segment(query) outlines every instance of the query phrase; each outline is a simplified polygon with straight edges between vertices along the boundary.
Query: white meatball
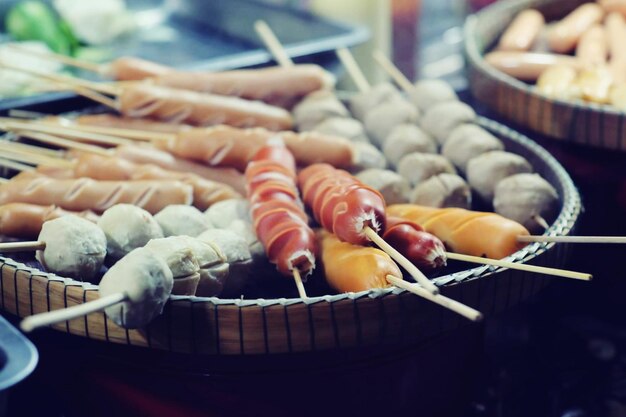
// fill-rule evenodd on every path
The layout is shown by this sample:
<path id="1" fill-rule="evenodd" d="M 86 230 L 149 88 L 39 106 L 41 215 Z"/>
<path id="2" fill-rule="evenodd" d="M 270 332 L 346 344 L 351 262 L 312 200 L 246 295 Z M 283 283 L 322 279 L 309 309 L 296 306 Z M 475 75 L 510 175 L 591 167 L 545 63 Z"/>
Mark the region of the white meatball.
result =
<path id="1" fill-rule="evenodd" d="M 410 153 L 416 152 L 427 153 L 437 153 L 437 145 L 436 141 L 417 126 L 413 124 L 402 124 L 395 127 L 386 139 L 383 148 L 383 152 L 389 162 L 392 166 L 396 166 L 402 157 Z"/>
<path id="2" fill-rule="evenodd" d="M 248 244 L 243 237 L 230 230 L 222 229 L 210 229 L 199 235 L 198 239 L 213 245 L 217 246 L 224 255 L 228 264 L 228 279 L 224 282 L 223 295 L 228 296 L 238 297 L 242 288 L 247 280 L 250 268 L 252 263 L 252 259 Z M 204 281 L 201 280 L 198 289 L 198 295 L 205 295 Z"/>
<path id="3" fill-rule="evenodd" d="M 362 142 L 369 143 L 370 141 L 366 134 L 363 124 L 359 121 L 353 118 L 335 117 L 326 119 L 312 128 L 312 130 L 324 134 L 342 137 L 354 142 Z"/>
<path id="4" fill-rule="evenodd" d="M 106 210 L 97 222 L 98 226 L 103 230 L 107 240 L 107 254 L 114 259 L 118 259 L 124 256 L 132 250 L 136 248 L 145 246 L 151 239 L 163 238 L 163 233 L 160 226 L 150 213 L 140 207 L 128 204 L 117 204 Z"/>
<path id="5" fill-rule="evenodd" d="M 487 152 L 497 150 L 504 150 L 504 145 L 500 140 L 484 129 L 479 126 L 472 124 L 464 124 L 455 128 L 451 133 L 448 139 L 442 149 L 442 154 L 450 160 L 461 172 L 466 172 L 467 164 L 472 158 Z"/>
<path id="6" fill-rule="evenodd" d="M 535 216 L 540 216 L 545 219 L 550 219 L 555 216 L 558 208 L 558 194 L 555 188 L 538 174 L 530 174 L 524 173 L 522 174 L 513 175 L 502 180 L 496 185 L 493 203 L 496 212 L 519 223 L 523 224 L 526 228 L 532 231 L 540 231 L 543 229 L 536 220 Z"/>
<path id="7" fill-rule="evenodd" d="M 315 126 L 327 118 L 336 117 L 349 117 L 349 112 L 345 106 L 335 96 L 331 91 L 320 90 L 312 93 L 307 96 L 293 108 L 293 115 L 295 123 L 301 131 L 311 130 Z"/>
<path id="8" fill-rule="evenodd" d="M 471 207 L 471 191 L 469 186 L 462 177 L 452 174 L 444 173 L 432 177 L 417 185 L 411 193 L 410 198 L 411 203 L 425 206 L 442 208 L 449 207 L 456 207 L 468 209 Z"/>
<path id="9" fill-rule="evenodd" d="M 193 237 L 197 236 L 206 230 L 211 227 L 202 212 L 193 206 L 181 205 L 170 205 L 165 208 L 155 215 L 154 218 L 162 228 L 164 236 L 175 236 L 184 235 Z"/>
<path id="10" fill-rule="evenodd" d="M 402 176 L 408 180 L 411 185 L 415 185 L 424 181 L 433 176 L 443 173 L 455 174 L 456 171 L 453 165 L 444 157 L 438 154 L 431 154 L 414 152 L 403 157 L 399 162 L 397 168 L 397 172 Z"/>
<path id="11" fill-rule="evenodd" d="M 382 103 L 394 98 L 401 97 L 401 93 L 396 87 L 389 83 L 382 83 L 372 87 L 370 90 L 356 94 L 350 99 L 350 109 L 355 117 L 359 120 L 364 121 L 366 114 L 372 109 Z"/>
<path id="12" fill-rule="evenodd" d="M 457 101 L 458 97 L 452 87 L 446 81 L 435 79 L 426 79 L 416 82 L 413 89 L 409 93 L 410 101 L 423 113 L 427 111 L 430 108 L 440 103 L 452 101 Z"/>
<path id="13" fill-rule="evenodd" d="M 126 293 L 128 300 L 105 309 L 107 316 L 117 324 L 126 328 L 135 328 L 142 327 L 150 323 L 156 316 L 160 315 L 173 287 L 173 278 L 172 273 L 164 260 L 153 252 L 145 248 L 139 248 L 132 251 L 110 268 L 100 282 L 99 291 L 101 298 L 117 293 Z"/>
<path id="14" fill-rule="evenodd" d="M 407 198 L 410 188 L 408 181 L 400 175 L 393 171 L 380 169 L 368 169 L 358 173 L 356 176 L 360 181 L 379 191 L 383 196 L 387 204 L 398 204 L 405 203 L 409 200 Z"/>
<path id="15" fill-rule="evenodd" d="M 36 257 L 46 270 L 53 273 L 83 281 L 94 281 L 104 261 L 107 251 L 107 241 L 104 233 L 96 224 L 74 215 L 68 215 L 45 222 L 42 227 L 38 240 L 45 243 L 45 249 L 36 252 Z"/>
<path id="16" fill-rule="evenodd" d="M 419 114 L 416 108 L 402 97 L 398 97 L 384 102 L 373 108 L 367 113 L 364 120 L 364 124 L 367 132 L 371 135 L 372 141 L 380 147 L 384 145 L 386 139 L 394 128 L 400 124 L 415 124 L 419 118 Z"/>
<path id="17" fill-rule="evenodd" d="M 152 240 L 144 247 L 153 252 L 164 260 L 172 272 L 174 279 L 187 276 L 198 272 L 200 268 L 199 263 L 189 245 L 183 240 L 184 236 L 171 236 L 173 237 L 162 238 Z"/>
<path id="18" fill-rule="evenodd" d="M 265 259 L 265 251 L 263 246 L 256 235 L 254 228 L 252 224 L 239 219 L 237 219 L 230 223 L 230 225 L 226 228 L 236 233 L 244 238 L 248 244 L 251 255 L 253 260 L 258 261 Z"/>
<path id="19" fill-rule="evenodd" d="M 229 199 L 217 202 L 207 209 L 204 214 L 205 218 L 210 226 L 217 228 L 227 228 L 234 221 L 239 219 L 247 222 L 251 222 L 250 211 L 250 205 L 247 199 L 240 198 L 236 199 Z"/>
<path id="20" fill-rule="evenodd" d="M 491 202 L 493 198 L 496 185 L 503 179 L 515 174 L 532 172 L 532 168 L 530 164 L 526 159 L 519 155 L 507 152 L 499 151 L 491 151 L 480 155 L 470 160 L 467 165 L 467 178 L 470 185 L 483 200 Z"/>
<path id="21" fill-rule="evenodd" d="M 358 171 L 370 168 L 385 168 L 387 165 L 387 160 L 381 151 L 373 145 L 369 143 L 364 143 L 358 142 L 353 144 L 354 156 L 354 160 L 352 168 L 353 171 Z"/>
<path id="22" fill-rule="evenodd" d="M 476 114 L 472 108 L 466 104 L 459 101 L 450 101 L 441 103 L 433 106 L 426 112 L 421 120 L 421 125 L 424 130 L 435 138 L 443 146 L 451 133 L 457 126 L 466 123 L 472 123 L 476 118 Z"/>

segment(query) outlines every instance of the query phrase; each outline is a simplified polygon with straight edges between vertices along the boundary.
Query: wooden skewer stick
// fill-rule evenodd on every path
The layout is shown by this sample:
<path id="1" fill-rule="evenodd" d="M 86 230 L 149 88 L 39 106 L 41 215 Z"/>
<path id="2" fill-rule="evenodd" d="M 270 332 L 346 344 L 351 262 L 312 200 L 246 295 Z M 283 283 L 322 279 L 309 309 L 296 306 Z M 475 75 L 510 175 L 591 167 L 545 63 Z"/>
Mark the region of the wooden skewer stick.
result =
<path id="1" fill-rule="evenodd" d="M 545 230 L 549 229 L 550 226 L 549 225 L 547 221 L 541 216 L 537 214 L 536 214 L 532 216 L 532 219 L 540 226 Z"/>
<path id="2" fill-rule="evenodd" d="M 36 251 L 45 249 L 47 243 L 40 241 L 26 241 L 22 242 L 12 242 L 0 243 L 0 253 L 11 253 L 15 252 Z"/>
<path id="3" fill-rule="evenodd" d="M 119 89 L 113 86 L 103 83 L 94 82 L 81 79 L 76 77 L 72 77 L 55 74 L 45 73 L 12 65 L 0 60 L 0 66 L 14 71 L 23 73 L 38 77 L 78 88 L 83 88 L 97 92 L 99 92 L 116 96 L 119 95 Z"/>
<path id="4" fill-rule="evenodd" d="M 300 271 L 296 268 L 292 268 L 293 277 L 294 279 L 297 287 L 300 298 L 305 299 L 309 298 L 308 297 L 301 277 Z"/>
<path id="5" fill-rule="evenodd" d="M 74 319 L 85 316 L 89 314 L 97 312 L 124 301 L 128 300 L 128 295 L 124 293 L 116 293 L 85 303 L 62 309 L 38 314 L 27 317 L 20 323 L 20 328 L 25 332 L 31 332 L 39 328 Z"/>
<path id="6" fill-rule="evenodd" d="M 522 263 L 512 262 L 461 254 L 447 252 L 448 259 L 456 260 L 473 263 L 497 266 L 510 269 L 514 269 L 529 272 L 563 277 L 588 281 L 592 279 L 592 275 L 590 274 L 560 269 L 544 267 Z"/>
<path id="7" fill-rule="evenodd" d="M 433 294 L 438 294 L 439 290 L 418 268 L 399 252 L 378 235 L 374 230 L 369 227 L 365 227 L 364 231 L 367 237 L 378 246 L 400 265 L 423 287 L 429 292 Z"/>
<path id="8" fill-rule="evenodd" d="M 96 154 L 104 156 L 112 156 L 111 152 L 98 146 L 91 145 L 62 138 L 43 133 L 27 131 L 19 131 L 18 134 L 35 140 L 69 149 Z"/>
<path id="9" fill-rule="evenodd" d="M 45 52 L 28 49 L 15 44 L 6 44 L 12 49 L 24 54 L 59 62 L 69 66 L 80 68 L 89 71 L 100 73 L 104 72 L 105 65 L 98 64 L 87 61 L 52 52 Z"/>
<path id="10" fill-rule="evenodd" d="M 1 177 L 0 178 L 0 184 L 3 184 L 9 182 L 9 179 Z"/>
<path id="11" fill-rule="evenodd" d="M 6 129 L 12 131 L 25 130 L 52 134 L 58 136 L 65 136 L 81 140 L 81 141 L 92 142 L 114 146 L 128 144 L 132 144 L 133 141 L 113 136 L 89 132 L 85 132 L 74 129 L 70 127 L 53 125 L 43 123 L 8 120 L 6 119 L 0 119 L 0 126 L 2 126 Z"/>
<path id="12" fill-rule="evenodd" d="M 84 132 L 94 133 L 139 141 L 168 140 L 173 140 L 177 137 L 175 133 L 167 133 L 135 129 L 125 129 L 113 127 L 72 124 L 72 125 L 62 126 L 67 129 Z"/>
<path id="13" fill-rule="evenodd" d="M 0 144 L 0 148 L 3 151 L 2 158 L 31 165 L 42 165 L 55 166 L 65 168 L 73 166 L 72 162 L 59 158 L 55 158 L 33 153 L 29 153 L 29 151 L 24 151 L 20 149 L 13 149 L 12 147 L 5 144 Z"/>
<path id="14" fill-rule="evenodd" d="M 34 169 L 32 166 L 28 165 L 12 160 L 8 159 L 3 155 L 3 157 L 0 157 L 0 166 L 22 172 L 23 171 L 33 171 Z"/>
<path id="15" fill-rule="evenodd" d="M 258 35 L 279 65 L 283 67 L 291 67 L 295 65 L 282 45 L 266 22 L 258 19 L 254 24 L 254 28 Z"/>
<path id="16" fill-rule="evenodd" d="M 360 92 L 365 92 L 371 90 L 371 85 L 367 80 L 365 76 L 356 62 L 353 56 L 347 48 L 341 48 L 337 49 L 336 53 L 342 64 L 357 87 Z"/>
<path id="17" fill-rule="evenodd" d="M 16 141 L 8 141 L 0 141 L 0 146 L 9 147 L 17 152 L 18 149 L 26 154 L 36 154 L 53 158 L 64 158 L 65 156 L 63 151 L 52 149 L 44 148 L 39 146 L 35 146 L 23 143 Z M 1 121 L 0 126 L 2 126 Z"/>
<path id="18" fill-rule="evenodd" d="M 412 284 L 392 275 L 387 275 L 386 278 L 390 284 L 406 290 L 414 294 L 440 305 L 465 317 L 473 321 L 479 321 L 483 318 L 482 313 L 468 306 L 442 295 L 434 295 L 417 284 Z"/>
<path id="19" fill-rule="evenodd" d="M 517 240 L 520 242 L 545 242 L 568 243 L 600 243 L 621 244 L 626 243 L 626 236 L 547 236 L 531 235 L 529 236 L 518 236 Z"/>
<path id="20" fill-rule="evenodd" d="M 385 72 L 401 87 L 404 91 L 409 92 L 413 90 L 414 86 L 411 82 L 393 63 L 388 57 L 379 50 L 375 50 L 372 55 L 374 59 Z"/>

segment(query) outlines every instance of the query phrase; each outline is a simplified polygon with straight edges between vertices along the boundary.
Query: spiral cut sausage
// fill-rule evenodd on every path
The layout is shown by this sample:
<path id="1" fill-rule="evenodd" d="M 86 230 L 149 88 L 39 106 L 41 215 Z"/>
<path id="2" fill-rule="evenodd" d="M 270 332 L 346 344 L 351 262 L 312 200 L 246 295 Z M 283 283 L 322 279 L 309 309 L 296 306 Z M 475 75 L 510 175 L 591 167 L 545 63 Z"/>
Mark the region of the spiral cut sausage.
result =
<path id="1" fill-rule="evenodd" d="M 141 180 L 177 180 L 190 185 L 193 189 L 193 203 L 199 210 L 205 210 L 216 202 L 232 198 L 238 198 L 242 196 L 228 185 L 206 179 L 194 174 L 167 170 L 152 164 L 137 164 L 127 160 L 116 157 L 108 157 L 85 153 L 79 155 L 75 163 L 74 170 L 76 178 L 85 177 L 100 180 L 130 180 L 134 181 Z"/>
<path id="2" fill-rule="evenodd" d="M 317 221 L 327 230 L 335 234 L 342 240 L 350 243 L 364 245 L 370 242 L 365 233 L 365 228 L 369 227 L 381 235 L 385 229 L 385 201 L 381 194 L 374 189 L 365 185 L 345 171 L 339 170 L 327 164 L 314 164 L 301 171 L 298 177 L 298 183 L 302 193 L 304 202 L 310 207 Z"/>
<path id="3" fill-rule="evenodd" d="M 151 118 L 172 123 L 184 123 L 197 126 L 206 126 L 220 124 L 226 124 L 239 127 L 263 127 L 273 130 L 283 130 L 292 128 L 292 121 L 290 113 L 283 109 L 255 101 L 250 101 L 234 97 L 221 96 L 174 89 L 145 84 L 138 84 L 124 87 L 118 97 L 118 109 L 123 115 L 135 118 Z"/>
<path id="4" fill-rule="evenodd" d="M 313 132 L 305 133 L 297 133 L 288 131 L 274 132 L 262 128 L 242 129 L 221 125 L 221 126 L 199 129 L 188 129 L 180 131 L 175 138 L 155 141 L 156 146 L 169 152 L 179 157 L 205 162 L 211 166 L 228 166 L 243 171 L 254 154 L 261 148 L 277 138 L 282 139 L 286 146 L 295 158 L 297 163 L 304 166 L 319 162 L 325 162 L 334 166 L 348 168 L 353 165 L 353 147 L 347 139 Z"/>
<path id="5" fill-rule="evenodd" d="M 246 176 L 249 188 L 248 195 L 251 205 L 251 213 L 255 231 L 265 250 L 269 260 L 276 265 L 279 272 L 286 276 L 293 276 L 293 268 L 298 269 L 304 280 L 313 271 L 318 250 L 314 233 L 307 223 L 307 218 L 298 194 L 294 158 L 287 149 L 281 146 L 268 145 L 260 149 L 252 159 L 246 170 Z"/>
<path id="6" fill-rule="evenodd" d="M 118 80 L 125 81 L 143 80 L 150 77 L 155 84 L 167 87 L 223 95 L 232 95 L 251 100 L 260 100 L 282 106 L 289 107 L 311 92 L 323 89 L 331 89 L 334 85 L 333 76 L 317 65 L 309 64 L 297 65 L 289 67 L 272 67 L 249 70 L 238 70 L 218 72 L 184 72 L 146 60 L 130 57 L 121 57 L 106 65 L 102 71 L 103 75 L 112 77 Z"/>
<path id="7" fill-rule="evenodd" d="M 197 91 L 222 95 L 237 96 L 250 100 L 258 100 L 289 108 L 305 96 L 315 91 L 323 89 L 331 89 L 334 85 L 333 76 L 317 65 L 305 64 L 288 67 L 273 67 L 250 70 L 239 70 L 220 72 L 190 72 L 172 71 L 158 75 L 152 80 L 158 85 L 181 89 Z"/>
<path id="8" fill-rule="evenodd" d="M 517 241 L 518 236 L 529 235 L 528 230 L 518 223 L 491 212 L 479 212 L 456 208 L 448 208 L 440 209 L 408 204 L 400 204 L 387 207 L 387 216 L 395 216 L 419 224 L 428 232 L 438 237 L 453 252 L 476 256 L 484 256 L 494 259 L 501 259 L 510 255 L 526 245 Z"/>
<path id="9" fill-rule="evenodd" d="M 54 205 L 40 205 L 24 203 L 9 203 L 0 206 L 0 234 L 13 237 L 29 239 L 35 239 L 39 234 L 43 225 L 46 221 L 51 220 L 67 215 L 73 214 L 93 222 L 97 222 L 99 216 L 88 210 L 80 212 L 73 212 L 62 209 Z"/>
<path id="10" fill-rule="evenodd" d="M 440 239 L 429 233 L 425 232 L 423 228 L 414 222 L 391 216 L 387 216 L 387 228 L 383 235 L 383 239 L 396 249 L 423 272 L 435 270 L 446 265 L 447 259 L 444 245 Z"/>
<path id="11" fill-rule="evenodd" d="M 387 275 L 402 277 L 401 271 L 391 258 L 383 251 L 373 247 L 356 245 L 342 241 L 335 235 L 325 230 L 319 229 L 318 234 L 321 249 L 320 258 L 326 280 L 333 289 L 340 292 L 356 292 L 388 287 Z"/>
<path id="12" fill-rule="evenodd" d="M 56 179 L 44 177 L 29 179 L 13 180 L 0 186 L 0 204 L 19 202 L 43 205 L 54 204 L 62 208 L 75 211 L 90 210 L 101 212 L 116 204 L 124 203 L 136 205 L 143 208 L 152 214 L 156 213 L 167 206 L 174 204 L 191 204 L 193 196 L 191 186 L 177 181 L 96 181 L 88 178 L 72 179 Z"/>
<path id="13" fill-rule="evenodd" d="M 229 185 L 238 192 L 245 193 L 245 179 L 243 175 L 234 168 L 222 167 L 211 167 L 181 158 L 177 158 L 170 153 L 150 146 L 128 145 L 122 145 L 115 148 L 115 155 L 123 159 L 140 164 L 152 164 L 168 170 L 187 173 L 192 173 L 207 179 Z"/>

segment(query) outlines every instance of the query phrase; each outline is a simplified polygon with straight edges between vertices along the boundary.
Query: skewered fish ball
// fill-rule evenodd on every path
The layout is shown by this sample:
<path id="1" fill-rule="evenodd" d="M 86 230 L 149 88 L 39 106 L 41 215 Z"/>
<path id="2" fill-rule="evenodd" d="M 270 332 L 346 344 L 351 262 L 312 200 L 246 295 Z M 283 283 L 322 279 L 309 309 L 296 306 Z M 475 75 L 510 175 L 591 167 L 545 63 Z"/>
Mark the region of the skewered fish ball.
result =
<path id="1" fill-rule="evenodd" d="M 177 236 L 184 235 L 193 237 L 197 236 L 206 230 L 211 227 L 202 212 L 193 206 L 181 205 L 170 205 L 165 208 L 155 215 L 154 218 L 162 228 L 165 237 L 172 236 Z"/>
<path id="2" fill-rule="evenodd" d="M 385 168 L 387 165 L 387 161 L 383 153 L 373 145 L 369 143 L 357 142 L 353 144 L 353 149 L 355 153 L 352 170 L 355 171 L 372 168 Z"/>
<path id="3" fill-rule="evenodd" d="M 233 220 L 226 229 L 233 231 L 244 238 L 248 244 L 251 256 L 254 262 L 266 258 L 265 251 L 254 230 L 252 223 L 250 223 L 240 219 Z"/>
<path id="4" fill-rule="evenodd" d="M 107 251 L 107 242 L 104 232 L 94 223 L 74 215 L 68 215 L 45 222 L 42 227 L 38 240 L 46 244 L 45 249 L 37 251 L 36 257 L 46 270 L 53 273 L 83 281 L 94 281 L 104 261 Z"/>
<path id="5" fill-rule="evenodd" d="M 469 209 L 471 206 L 471 189 L 464 179 L 457 175 L 447 173 L 443 173 L 432 177 L 417 185 L 410 194 L 410 203 L 431 207 L 443 208 L 448 207 L 455 207 Z"/>
<path id="6" fill-rule="evenodd" d="M 382 103 L 394 98 L 401 97 L 401 93 L 396 87 L 389 83 L 382 83 L 372 87 L 369 91 L 361 92 L 353 96 L 350 101 L 350 109 L 354 115 L 359 120 L 364 121 L 366 114 L 372 109 Z"/>
<path id="7" fill-rule="evenodd" d="M 435 138 L 436 138 L 440 145 L 443 146 L 454 129 L 462 124 L 469 123 L 473 123 L 477 115 L 472 108 L 466 104 L 459 101 L 450 101 L 435 105 L 428 109 L 422 118 L 421 125 L 424 130 Z"/>
<path id="8" fill-rule="evenodd" d="M 455 128 L 451 133 L 448 139 L 442 149 L 442 154 L 450 160 L 461 172 L 465 172 L 467 168 L 467 163 L 473 158 L 487 152 L 497 150 L 504 151 L 504 144 L 497 138 L 487 131 L 479 126 L 472 124 L 464 124 Z"/>
<path id="9" fill-rule="evenodd" d="M 229 199 L 218 202 L 214 204 L 205 211 L 204 215 L 209 225 L 215 228 L 228 228 L 231 223 L 237 219 L 241 219 L 248 222 L 252 222 L 250 215 L 250 205 L 247 199 L 239 198 L 234 199 Z"/>
<path id="10" fill-rule="evenodd" d="M 386 139 L 383 148 L 384 155 L 392 166 L 396 166 L 402 157 L 412 152 L 431 153 L 437 153 L 437 145 L 436 141 L 417 126 L 413 124 L 402 124 L 395 127 Z"/>
<path id="11" fill-rule="evenodd" d="M 502 151 L 491 151 L 480 155 L 470 160 L 467 165 L 467 177 L 470 185 L 483 200 L 491 202 L 494 196 L 494 192 L 497 184 L 503 179 L 515 174 L 532 172 L 532 168 L 530 164 L 526 159 L 519 155 Z"/>
<path id="12" fill-rule="evenodd" d="M 433 176 L 443 173 L 456 174 L 456 170 L 448 159 L 438 154 L 431 154 L 414 152 L 403 157 L 399 162 L 397 167 L 397 171 L 400 175 L 408 180 L 411 185 L 416 185 L 424 181 Z"/>
<path id="13" fill-rule="evenodd" d="M 408 181 L 396 172 L 388 170 L 378 169 L 369 169 L 359 172 L 356 176 L 360 181 L 379 191 L 383 196 L 387 204 L 400 204 L 405 203 L 409 200 L 407 198 L 410 188 Z"/>
<path id="14" fill-rule="evenodd" d="M 140 207 L 128 204 L 118 204 L 106 210 L 97 222 L 98 226 L 103 230 L 107 240 L 107 254 L 114 259 L 118 259 L 124 256 L 131 251 L 136 248 L 145 246 L 151 239 L 163 238 L 163 233 L 160 226 L 150 213 Z"/>
<path id="15" fill-rule="evenodd" d="M 365 115 L 364 123 L 366 130 L 371 136 L 373 142 L 382 147 L 385 143 L 386 139 L 394 128 L 400 124 L 415 124 L 419 118 L 419 114 L 416 108 L 402 97 L 396 97 L 384 102 L 373 108 Z"/>
<path id="16" fill-rule="evenodd" d="M 502 180 L 497 184 L 493 203 L 496 212 L 523 225 L 531 231 L 540 231 L 544 228 L 534 219 L 536 215 L 540 216 L 545 219 L 552 218 L 556 213 L 558 206 L 558 194 L 555 188 L 538 174 L 530 174 L 524 173 L 522 174 L 513 175 Z"/>
<path id="17" fill-rule="evenodd" d="M 349 112 L 345 106 L 338 100 L 332 92 L 328 91 L 320 90 L 307 95 L 303 100 L 294 107 L 293 111 L 293 115 L 295 123 L 301 131 L 311 130 L 317 125 L 326 119 L 333 117 L 349 117 Z"/>
<path id="18" fill-rule="evenodd" d="M 101 297 L 123 292 L 128 296 L 128 300 L 110 307 L 105 310 L 108 317 L 117 324 L 126 328 L 138 328 L 146 325 L 161 313 L 165 304 L 171 293 L 173 285 L 173 275 L 165 261 L 158 255 L 146 248 L 136 248 L 120 260 L 109 269 L 100 282 L 99 291 Z"/>
<path id="19" fill-rule="evenodd" d="M 361 122 L 353 118 L 337 117 L 332 117 L 324 120 L 313 128 L 312 130 L 320 133 L 342 137 L 354 142 L 362 142 L 369 143 L 370 141 Z"/>
<path id="20" fill-rule="evenodd" d="M 444 81 L 436 79 L 426 79 L 416 82 L 413 89 L 409 93 L 409 99 L 422 113 L 426 112 L 428 109 L 440 103 L 452 101 L 457 101 L 458 97 L 450 85 Z"/>
<path id="21" fill-rule="evenodd" d="M 223 287 L 222 296 L 227 297 L 238 297 L 246 281 L 252 262 L 251 254 L 247 243 L 244 238 L 231 230 L 221 229 L 209 229 L 200 235 L 197 239 L 216 246 L 225 257 L 228 267 L 227 271 L 228 277 Z M 212 289 L 205 287 L 202 281 L 198 287 L 197 294 L 203 296 Z"/>

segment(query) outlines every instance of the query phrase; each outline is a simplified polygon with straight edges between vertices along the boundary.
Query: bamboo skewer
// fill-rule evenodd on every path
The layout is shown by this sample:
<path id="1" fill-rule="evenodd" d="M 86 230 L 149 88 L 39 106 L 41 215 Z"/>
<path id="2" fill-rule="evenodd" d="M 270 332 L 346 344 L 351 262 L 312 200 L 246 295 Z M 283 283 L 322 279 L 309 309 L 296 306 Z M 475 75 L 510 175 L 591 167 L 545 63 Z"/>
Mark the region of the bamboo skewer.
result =
<path id="1" fill-rule="evenodd" d="M 371 85 L 367 80 L 365 76 L 356 62 L 353 56 L 347 48 L 341 48 L 337 49 L 336 53 L 342 64 L 346 69 L 350 77 L 354 82 L 360 92 L 365 92 L 371 90 Z"/>
<path id="2" fill-rule="evenodd" d="M 438 294 L 439 290 L 418 268 L 399 252 L 389 244 L 372 229 L 367 226 L 364 230 L 367 237 L 377 245 L 408 272 L 418 283 L 432 294 Z"/>
<path id="3" fill-rule="evenodd" d="M 0 166 L 22 172 L 23 171 L 34 171 L 34 168 L 32 166 L 28 165 L 9 159 L 5 158 L 4 154 L 3 157 L 0 157 Z"/>
<path id="4" fill-rule="evenodd" d="M 554 268 L 544 267 L 522 263 L 512 262 L 461 254 L 447 252 L 448 259 L 480 264 L 491 265 L 506 268 L 541 274 L 563 277 L 588 281 L 592 279 L 592 275 L 590 274 Z"/>
<path id="5" fill-rule="evenodd" d="M 528 236 L 518 236 L 517 240 L 520 242 L 543 242 L 547 243 L 549 242 L 562 243 L 590 243 L 599 244 L 603 243 L 612 244 L 622 244 L 626 243 L 626 236 L 553 236 L 532 235 Z"/>
<path id="6" fill-rule="evenodd" d="M 11 253 L 15 252 L 36 251 L 45 249 L 46 246 L 45 242 L 39 241 L 25 241 L 23 242 L 12 242 L 0 243 L 0 253 Z"/>
<path id="7" fill-rule="evenodd" d="M 28 154 L 33 153 L 44 156 L 48 156 L 52 158 L 64 158 L 64 152 L 59 150 L 44 148 L 39 146 L 35 146 L 23 143 L 16 141 L 12 140 L 0 141 L 0 146 L 8 146 L 17 152 L 18 150 Z"/>
<path id="8" fill-rule="evenodd" d="M 99 143 L 114 146 L 128 144 L 132 144 L 134 141 L 114 136 L 90 132 L 83 132 L 72 127 L 52 125 L 46 123 L 22 121 L 9 118 L 0 118 L 0 127 L 8 131 L 26 130 L 52 134 L 60 136 L 68 136 L 73 137 L 82 141 Z"/>
<path id="9" fill-rule="evenodd" d="M 304 299 L 308 299 L 301 276 L 300 272 L 297 268 L 293 268 L 292 271 L 293 276 L 300 298 Z"/>
<path id="10" fill-rule="evenodd" d="M 58 146 L 64 148 L 106 156 L 112 156 L 112 153 L 108 150 L 100 147 L 54 136 L 44 133 L 25 131 L 18 131 L 19 135 L 42 142 Z"/>
<path id="11" fill-rule="evenodd" d="M 58 310 L 38 314 L 27 317 L 21 321 L 20 328 L 25 332 L 31 332 L 39 328 L 74 319 L 85 316 L 89 314 L 97 312 L 124 301 L 128 300 L 128 295 L 124 293 L 115 293 L 89 302 Z"/>
<path id="12" fill-rule="evenodd" d="M 258 35 L 279 65 L 283 67 L 290 67 L 294 66 L 294 63 L 282 45 L 266 22 L 258 19 L 254 24 L 254 28 Z"/>
<path id="13" fill-rule="evenodd" d="M 29 151 L 25 151 L 20 149 L 13 149 L 9 144 L 0 144 L 0 148 L 3 152 L 2 158 L 30 165 L 43 165 L 63 167 L 68 167 L 73 166 L 71 162 L 59 157 L 58 158 L 46 156 Z"/>
<path id="14" fill-rule="evenodd" d="M 89 71 L 100 73 L 104 72 L 106 65 L 98 64 L 87 61 L 52 52 L 45 52 L 28 49 L 14 44 L 8 44 L 9 47 L 24 54 L 59 62 L 65 65 L 83 69 Z"/>
<path id="15" fill-rule="evenodd" d="M 413 91 L 414 86 L 411 82 L 391 61 L 387 56 L 380 51 L 377 50 L 372 53 L 374 59 L 381 67 L 401 88 L 407 92 Z"/>
<path id="16" fill-rule="evenodd" d="M 100 134 L 105 136 L 122 138 L 137 141 L 170 140 L 176 139 L 176 134 L 172 133 L 154 132 L 145 130 L 125 129 L 113 127 L 97 126 L 73 124 L 74 125 L 63 126 L 64 128 L 84 132 Z"/>
<path id="17" fill-rule="evenodd" d="M 483 318 L 482 313 L 468 306 L 442 295 L 434 295 L 416 284 L 412 284 L 398 277 L 391 275 L 387 275 L 386 278 L 390 284 L 408 291 L 423 298 L 440 305 L 465 317 L 473 321 L 479 321 Z"/>

